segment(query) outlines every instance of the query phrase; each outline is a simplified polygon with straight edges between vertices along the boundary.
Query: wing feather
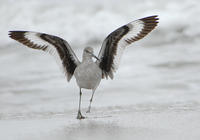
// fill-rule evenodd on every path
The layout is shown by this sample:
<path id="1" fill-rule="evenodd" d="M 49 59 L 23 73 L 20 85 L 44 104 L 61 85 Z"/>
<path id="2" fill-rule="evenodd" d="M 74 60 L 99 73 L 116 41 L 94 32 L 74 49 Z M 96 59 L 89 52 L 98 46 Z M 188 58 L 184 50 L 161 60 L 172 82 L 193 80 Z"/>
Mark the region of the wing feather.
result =
<path id="1" fill-rule="evenodd" d="M 140 19 L 136 20 L 125 25 L 117 29 L 107 36 L 103 43 L 100 51 L 98 56 L 99 60 L 97 61 L 96 62 L 102 70 L 102 78 L 106 77 L 107 79 L 108 77 L 109 76 L 112 80 L 113 78 L 113 72 L 115 72 L 118 68 L 121 58 L 122 55 L 126 46 L 127 46 L 138 40 L 142 39 L 144 37 L 156 27 L 158 23 L 158 19 L 157 16 L 149 16 L 151 17 L 147 17 Z"/>
<path id="2" fill-rule="evenodd" d="M 80 62 L 73 51 L 70 46 L 66 41 L 59 37 L 42 33 L 26 31 L 10 31 L 9 34 L 10 37 L 15 40 L 29 47 L 29 48 L 38 49 L 49 53 L 55 57 L 57 61 L 62 67 L 67 77 L 67 80 L 70 81 L 70 80 L 73 75 L 75 69 L 80 63 Z"/>

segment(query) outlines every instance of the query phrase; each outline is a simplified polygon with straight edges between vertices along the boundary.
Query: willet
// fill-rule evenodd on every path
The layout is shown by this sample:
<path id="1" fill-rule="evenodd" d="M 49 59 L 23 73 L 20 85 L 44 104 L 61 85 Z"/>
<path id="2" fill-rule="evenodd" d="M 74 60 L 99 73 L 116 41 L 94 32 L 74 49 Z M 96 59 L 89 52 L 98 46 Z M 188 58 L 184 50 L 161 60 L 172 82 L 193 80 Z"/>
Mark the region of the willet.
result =
<path id="1" fill-rule="evenodd" d="M 51 54 L 57 59 L 58 59 L 66 75 L 68 82 L 69 82 L 74 74 L 78 85 L 80 89 L 79 105 L 77 119 L 82 119 L 86 118 L 81 114 L 81 99 L 82 93 L 81 89 L 83 88 L 92 90 L 92 94 L 87 112 L 90 112 L 92 102 L 95 91 L 99 84 L 102 78 L 108 79 L 109 76 L 113 80 L 113 74 L 118 68 L 120 61 L 122 55 L 124 50 L 127 46 L 140 39 L 141 39 L 154 29 L 157 25 L 158 21 L 158 16 L 151 16 L 143 18 L 131 22 L 117 29 L 108 35 L 105 40 L 104 40 L 100 51 L 98 57 L 93 54 L 93 49 L 90 47 L 86 47 L 83 52 L 82 62 L 80 62 L 70 46 L 67 41 L 63 40 L 63 39 L 56 36 L 50 35 L 43 33 L 27 31 L 10 31 L 9 36 L 13 39 L 31 48 L 36 49 L 42 50 Z M 93 61 L 93 57 L 98 60 Z"/>

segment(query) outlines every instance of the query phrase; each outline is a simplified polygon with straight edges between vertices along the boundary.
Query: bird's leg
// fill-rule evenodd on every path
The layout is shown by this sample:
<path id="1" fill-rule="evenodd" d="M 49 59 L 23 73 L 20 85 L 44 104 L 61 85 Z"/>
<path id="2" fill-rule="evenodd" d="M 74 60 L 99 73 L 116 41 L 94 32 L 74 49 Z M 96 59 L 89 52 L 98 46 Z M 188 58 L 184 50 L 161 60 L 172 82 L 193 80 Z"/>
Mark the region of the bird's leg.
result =
<path id="1" fill-rule="evenodd" d="M 80 87 L 80 92 L 79 103 L 79 107 L 77 117 L 77 119 L 86 119 L 84 118 L 86 117 L 82 116 L 81 111 L 81 98 L 82 94 L 81 89 Z"/>
<path id="2" fill-rule="evenodd" d="M 91 105 L 93 98 L 95 90 L 94 91 L 93 89 L 92 94 L 89 105 L 88 110 L 87 109 L 86 113 L 90 113 L 91 107 Z"/>

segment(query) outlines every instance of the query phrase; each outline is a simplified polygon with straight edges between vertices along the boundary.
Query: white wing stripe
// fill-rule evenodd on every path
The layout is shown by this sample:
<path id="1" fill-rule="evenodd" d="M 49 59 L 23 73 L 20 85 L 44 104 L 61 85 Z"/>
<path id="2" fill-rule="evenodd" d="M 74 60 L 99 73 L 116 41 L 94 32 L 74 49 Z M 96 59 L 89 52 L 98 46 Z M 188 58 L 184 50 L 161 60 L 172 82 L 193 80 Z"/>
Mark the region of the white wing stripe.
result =
<path id="1" fill-rule="evenodd" d="M 16 40 L 21 43 L 31 48 L 36 49 L 42 50 L 49 53 L 55 57 L 56 61 L 65 73 L 67 77 L 68 82 L 71 78 L 77 65 L 80 63 L 78 59 L 67 42 L 64 40 L 58 37 L 46 34 L 36 32 L 22 31 L 10 31 L 9 35 L 10 35 L 11 38 Z"/>
<path id="2" fill-rule="evenodd" d="M 117 70 L 120 64 L 121 57 L 123 54 L 124 50 L 127 45 L 129 45 L 131 44 L 127 42 L 131 42 L 131 39 L 129 38 L 133 38 L 137 37 L 138 33 L 140 33 L 144 27 L 144 22 L 143 22 L 139 20 L 133 23 L 130 23 L 126 26 L 128 26 L 130 30 L 129 30 L 128 34 L 124 35 L 120 40 L 118 43 L 117 52 L 117 53 L 114 57 L 114 62 L 113 64 L 115 69 L 114 72 Z M 138 28 L 133 28 L 136 27 Z"/>
<path id="3" fill-rule="evenodd" d="M 55 59 L 57 63 L 63 72 L 67 72 L 66 71 L 63 67 L 62 62 L 61 63 L 60 58 L 54 46 L 48 42 L 44 40 L 41 39 L 39 35 L 40 35 L 39 33 L 35 32 L 26 32 L 25 34 L 24 32 L 24 37 L 29 41 L 34 44 L 34 45 L 39 47 L 46 52 L 49 53 L 54 56 Z"/>
<path id="4" fill-rule="evenodd" d="M 113 76 L 113 72 L 114 72 L 117 70 L 120 63 L 120 60 L 122 55 L 125 48 L 125 47 L 138 40 L 141 39 L 154 29 L 157 26 L 158 20 L 157 16 L 151 16 L 149 17 L 148 17 L 136 20 L 125 25 L 119 28 L 107 36 L 102 45 L 102 47 L 100 51 L 98 56 L 100 60 L 96 62 L 102 70 L 103 71 L 103 75 L 102 77 L 106 76 L 107 79 L 108 75 L 112 80 Z"/>

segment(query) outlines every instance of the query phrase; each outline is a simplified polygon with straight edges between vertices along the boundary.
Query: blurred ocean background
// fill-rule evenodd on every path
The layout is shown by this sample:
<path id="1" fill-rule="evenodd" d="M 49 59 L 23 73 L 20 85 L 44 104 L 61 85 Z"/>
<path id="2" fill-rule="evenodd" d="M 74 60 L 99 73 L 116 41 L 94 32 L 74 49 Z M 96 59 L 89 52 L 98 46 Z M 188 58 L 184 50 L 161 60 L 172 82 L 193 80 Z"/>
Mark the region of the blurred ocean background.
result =
<path id="1" fill-rule="evenodd" d="M 200 29 L 200 5 L 198 0 L 108 0 L 103 0 L 99 1 L 95 0 L 28 0 L 0 0 L 0 137 L 4 140 L 40 139 L 59 140 L 121 139 L 158 140 L 178 139 L 185 140 L 195 140 L 200 139 Z M 157 28 L 143 39 L 133 44 L 127 48 L 123 56 L 119 69 L 115 74 L 114 80 L 102 80 L 100 85 L 96 91 L 91 114 L 85 114 L 88 118 L 85 120 L 79 121 L 75 119 L 78 107 L 79 90 L 77 86 L 74 77 L 69 84 L 54 60 L 53 57 L 43 52 L 27 48 L 8 37 L 8 30 L 20 30 L 37 31 L 59 36 L 68 41 L 79 58 L 82 59 L 82 51 L 85 46 L 90 46 L 94 48 L 97 56 L 103 41 L 107 35 L 119 27 L 131 21 L 151 15 L 159 15 L 160 20 Z M 83 95 L 82 106 L 84 115 L 87 108 L 92 91 L 83 90 Z"/>

